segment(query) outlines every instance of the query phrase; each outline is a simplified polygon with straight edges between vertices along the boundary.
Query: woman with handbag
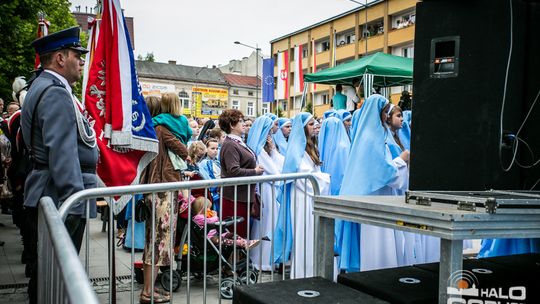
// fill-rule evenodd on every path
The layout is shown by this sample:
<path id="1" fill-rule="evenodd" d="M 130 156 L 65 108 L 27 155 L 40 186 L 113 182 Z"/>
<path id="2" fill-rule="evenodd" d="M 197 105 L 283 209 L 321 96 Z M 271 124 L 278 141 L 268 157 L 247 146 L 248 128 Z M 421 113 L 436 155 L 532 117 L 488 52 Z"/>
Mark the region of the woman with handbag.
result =
<path id="1" fill-rule="evenodd" d="M 244 143 L 243 138 L 245 131 L 244 117 L 241 111 L 233 109 L 226 109 L 219 117 L 219 126 L 227 135 L 224 141 L 220 152 L 221 174 L 221 178 L 239 177 L 254 176 L 263 174 L 264 168 L 257 164 L 256 156 L 255 152 Z M 231 186 L 223 188 L 222 211 L 223 218 L 234 216 L 244 217 L 245 221 L 236 225 L 236 233 L 243 238 L 247 238 L 247 218 L 248 210 L 256 201 L 255 184 L 247 186 Z M 230 231 L 233 232 L 234 226 Z"/>
<path id="2" fill-rule="evenodd" d="M 180 171 L 173 166 L 174 156 L 179 156 L 184 162 L 188 155 L 186 144 L 192 133 L 187 120 L 182 114 L 180 99 L 175 93 L 166 93 L 162 95 L 160 106 L 161 113 L 152 118 L 159 143 L 158 155 L 146 168 L 142 178 L 143 183 L 154 183 L 177 182 L 183 180 Z M 140 295 L 140 303 L 150 303 L 152 296 L 152 270 L 156 279 L 159 266 L 169 266 L 171 262 L 170 257 L 170 239 L 174 234 L 174 227 L 170 226 L 172 216 L 172 222 L 176 224 L 175 214 L 171 214 L 171 204 L 176 204 L 177 195 L 169 192 L 148 195 L 145 200 L 154 207 L 154 233 L 152 233 L 152 222 L 151 213 L 146 222 L 146 238 L 143 258 L 144 268 L 144 286 Z M 154 303 L 163 303 L 170 301 L 170 295 L 154 292 Z M 156 109 L 150 109 L 154 114 Z M 147 105 L 153 103 L 147 101 Z M 152 262 L 152 252 L 154 257 Z"/>

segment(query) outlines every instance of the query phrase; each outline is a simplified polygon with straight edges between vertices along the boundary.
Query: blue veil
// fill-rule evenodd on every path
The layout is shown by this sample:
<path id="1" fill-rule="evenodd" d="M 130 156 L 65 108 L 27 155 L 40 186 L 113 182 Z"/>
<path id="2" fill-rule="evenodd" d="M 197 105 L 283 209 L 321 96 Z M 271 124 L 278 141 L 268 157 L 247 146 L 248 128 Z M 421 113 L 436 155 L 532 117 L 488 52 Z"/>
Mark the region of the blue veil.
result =
<path id="1" fill-rule="evenodd" d="M 321 129 L 319 136 L 319 150 L 322 163 L 321 170 L 322 172 L 330 174 L 331 178 L 330 189 L 330 195 L 338 195 L 340 191 L 342 181 L 349 154 L 350 146 L 350 139 L 342 122 L 339 118 L 335 117 L 329 117 L 322 122 Z M 335 241 L 334 252 L 341 255 L 343 227 L 344 221 L 336 218 L 335 225 Z"/>
<path id="2" fill-rule="evenodd" d="M 350 158 L 344 175 L 348 177 L 343 183 L 340 194 L 368 195 L 380 189 L 390 183 L 397 172 L 390 158 L 385 157 L 386 149 L 385 140 L 387 136 L 387 130 L 383 126 L 380 119 L 380 113 L 388 101 L 386 98 L 378 94 L 373 94 L 367 99 L 362 108 L 356 111 L 352 118 L 351 143 Z"/>
<path id="3" fill-rule="evenodd" d="M 339 118 L 342 122 L 351 117 L 351 113 L 349 111 L 341 109 L 342 110 L 339 110 L 335 111 L 334 117 L 335 117 Z"/>
<path id="4" fill-rule="evenodd" d="M 287 148 L 288 143 L 287 140 L 283 134 L 282 130 L 281 128 L 287 124 L 291 124 L 292 123 L 290 119 L 288 118 L 279 118 L 278 121 L 278 130 L 273 136 L 274 143 L 275 143 L 280 153 L 284 156 L 285 156 Z"/>
<path id="5" fill-rule="evenodd" d="M 397 172 L 393 165 L 390 157 L 386 157 L 386 148 L 385 141 L 387 132 L 380 119 L 380 113 L 388 101 L 382 95 L 374 94 L 369 97 L 360 109 L 355 112 L 352 119 L 351 140 L 351 147 L 340 191 L 340 195 L 369 195 L 388 184 Z M 340 263 L 339 268 L 352 272 L 360 270 L 360 224 L 344 221 L 341 228 L 342 234 L 336 238 L 335 249 L 340 250 Z"/>
<path id="6" fill-rule="evenodd" d="M 281 263 L 289 261 L 293 243 L 293 234 L 291 214 L 291 195 L 294 187 L 294 183 L 290 182 L 284 185 L 285 188 L 278 199 L 280 203 L 278 218 L 275 229 L 274 242 L 274 251 L 275 263 Z M 304 130 L 305 126 L 313 116 L 309 113 L 305 112 L 301 112 L 294 117 L 292 124 L 292 128 L 285 157 L 282 173 L 293 173 L 297 172 L 305 152 L 307 141 Z"/>
<path id="7" fill-rule="evenodd" d="M 336 111 L 333 109 L 332 109 L 325 111 L 323 114 L 323 119 L 325 119 L 334 115 Z"/>
<path id="8" fill-rule="evenodd" d="M 330 195 L 338 195 L 339 193 L 351 144 L 342 121 L 335 117 L 329 117 L 323 121 L 319 135 L 319 147 L 320 157 L 322 162 L 321 171 L 330 174 L 331 178 Z"/>
<path id="9" fill-rule="evenodd" d="M 411 119 L 412 115 L 410 110 L 406 110 L 408 111 L 403 111 L 403 127 L 398 131 L 398 135 L 405 149 L 406 149 L 410 150 L 411 130 Z"/>
<path id="10" fill-rule="evenodd" d="M 270 112 L 268 112 L 263 115 L 264 116 L 269 117 L 272 121 L 273 122 L 278 118 L 277 115 L 274 114 Z"/>
<path id="11" fill-rule="evenodd" d="M 249 132 L 248 137 L 247 145 L 252 149 L 257 156 L 260 154 L 267 140 L 267 137 L 272 127 L 273 123 L 272 119 L 267 116 L 259 116 L 254 122 Z"/>

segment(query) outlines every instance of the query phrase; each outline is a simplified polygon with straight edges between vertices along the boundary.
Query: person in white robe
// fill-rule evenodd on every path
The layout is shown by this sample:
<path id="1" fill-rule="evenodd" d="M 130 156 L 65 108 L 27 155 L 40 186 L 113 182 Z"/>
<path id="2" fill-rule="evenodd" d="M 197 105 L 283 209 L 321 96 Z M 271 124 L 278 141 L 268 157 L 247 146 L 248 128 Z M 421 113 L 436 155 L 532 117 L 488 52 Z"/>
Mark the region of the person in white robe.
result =
<path id="1" fill-rule="evenodd" d="M 310 181 L 299 180 L 295 182 L 290 182 L 285 185 L 283 193 L 280 198 L 280 204 L 278 222 L 276 226 L 276 232 L 274 252 L 275 261 L 284 263 L 291 260 L 291 278 L 301 278 L 313 276 L 314 262 L 313 258 L 314 252 L 313 246 L 314 242 L 313 187 Z M 292 127 L 282 173 L 306 172 L 313 173 L 318 183 L 321 195 L 329 195 L 330 176 L 320 171 L 321 162 L 314 138 L 314 130 L 315 120 L 311 113 L 301 112 L 293 120 Z"/>
<path id="2" fill-rule="evenodd" d="M 281 185 L 279 182 L 275 183 L 268 182 L 260 184 L 259 192 L 261 199 L 261 213 L 259 219 L 254 219 L 250 233 L 250 239 L 262 241 L 260 246 L 253 248 L 250 252 L 250 257 L 254 267 L 258 270 L 268 271 L 272 270 L 273 266 L 271 254 L 273 253 L 272 248 L 272 242 L 274 235 L 274 229 L 278 216 L 278 207 L 276 199 Z M 284 158 L 277 150 L 271 136 L 274 123 L 270 117 L 266 116 L 261 116 L 255 120 L 248 136 L 248 140 L 247 145 L 254 151 L 257 156 L 257 163 L 263 167 L 264 171 L 263 175 L 279 175 L 283 166 Z"/>
<path id="3" fill-rule="evenodd" d="M 408 171 L 409 151 L 405 150 L 398 157 L 393 157 L 387 143 L 388 131 L 383 123 L 386 119 L 383 109 L 388 103 L 387 99 L 380 95 L 374 94 L 368 98 L 360 110 L 355 112 L 352 119 L 351 144 L 348 163 L 344 174 L 344 178 L 340 192 L 341 195 L 396 195 L 407 188 L 408 182 Z M 360 239 L 360 271 L 402 266 L 403 246 L 404 239 L 402 233 L 397 233 L 392 229 L 384 228 L 368 225 L 363 225 L 351 230 L 351 239 Z M 347 249 L 342 247 L 342 251 Z"/>

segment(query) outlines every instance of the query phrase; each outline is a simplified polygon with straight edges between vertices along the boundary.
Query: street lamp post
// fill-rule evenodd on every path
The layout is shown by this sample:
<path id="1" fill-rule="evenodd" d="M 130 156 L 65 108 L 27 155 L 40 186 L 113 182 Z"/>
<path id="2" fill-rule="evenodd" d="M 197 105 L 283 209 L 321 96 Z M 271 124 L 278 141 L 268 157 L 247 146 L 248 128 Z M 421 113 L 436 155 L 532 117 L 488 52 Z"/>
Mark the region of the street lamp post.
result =
<path id="1" fill-rule="evenodd" d="M 259 78 L 258 80 L 259 74 L 258 66 L 259 58 L 259 51 L 262 50 L 258 47 L 257 43 L 255 47 L 248 45 L 244 44 L 238 41 L 235 41 L 234 44 L 236 44 L 244 46 L 256 50 L 256 98 L 255 107 L 254 112 L 255 110 L 254 116 L 256 117 L 258 112 L 259 96 Z"/>

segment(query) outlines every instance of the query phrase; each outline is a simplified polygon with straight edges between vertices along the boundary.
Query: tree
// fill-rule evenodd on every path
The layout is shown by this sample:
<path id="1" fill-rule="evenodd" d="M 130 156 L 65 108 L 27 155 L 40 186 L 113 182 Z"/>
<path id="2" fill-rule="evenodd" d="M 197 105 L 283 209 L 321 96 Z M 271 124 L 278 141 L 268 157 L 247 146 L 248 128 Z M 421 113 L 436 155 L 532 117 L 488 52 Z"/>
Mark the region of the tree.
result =
<path id="1" fill-rule="evenodd" d="M 41 12 L 45 13 L 46 19 L 50 21 L 51 25 L 49 29 L 49 34 L 72 26 L 76 26 L 77 24 L 70 11 L 70 4 L 68 0 L 9 0 L 0 2 L 0 11 L 1 13 L 0 22 L 0 96 L 7 102 L 11 100 L 12 84 L 15 77 L 20 76 L 26 76 L 27 80 L 34 68 L 35 54 L 34 50 L 29 44 L 36 39 L 37 27 L 37 14 Z"/>
<path id="2" fill-rule="evenodd" d="M 311 101 L 308 101 L 305 106 L 304 109 L 305 112 L 313 113 L 313 105 Z"/>
<path id="3" fill-rule="evenodd" d="M 155 62 L 155 57 L 153 53 L 154 52 L 149 52 L 143 57 L 140 53 L 137 57 L 137 60 L 142 61 Z"/>

